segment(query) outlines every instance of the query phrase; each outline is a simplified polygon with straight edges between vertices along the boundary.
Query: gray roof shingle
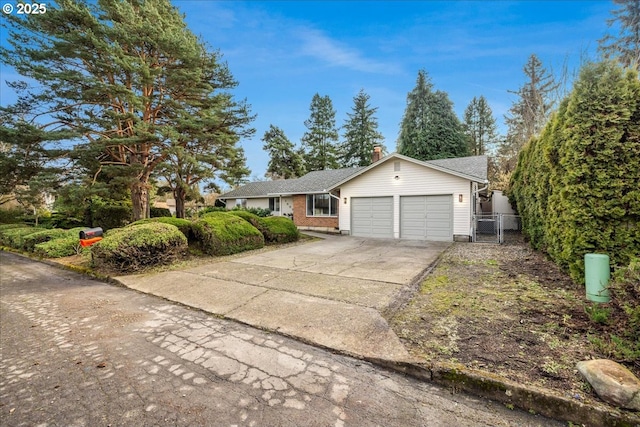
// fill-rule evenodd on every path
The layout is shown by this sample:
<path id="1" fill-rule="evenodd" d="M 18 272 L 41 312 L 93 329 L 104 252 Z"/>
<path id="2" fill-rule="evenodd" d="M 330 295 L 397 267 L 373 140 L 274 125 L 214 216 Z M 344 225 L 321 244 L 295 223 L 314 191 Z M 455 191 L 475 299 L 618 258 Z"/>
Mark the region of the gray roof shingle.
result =
<path id="1" fill-rule="evenodd" d="M 291 194 L 320 193 L 325 192 L 338 184 L 344 183 L 352 176 L 364 171 L 365 167 L 357 167 L 332 170 L 312 171 L 300 178 L 284 180 L 251 182 L 218 196 L 223 199 L 264 197 L 271 196 Z M 487 156 L 472 156 L 468 157 L 423 161 L 408 159 L 415 162 L 433 166 L 441 170 L 448 170 L 455 174 L 461 174 L 484 183 L 487 179 L 487 169 L 488 161 Z M 409 159 L 407 157 L 393 153 L 379 161 L 382 162 L 394 157 Z"/>
<path id="2" fill-rule="evenodd" d="M 456 172 L 471 176 L 479 179 L 483 181 L 487 180 L 488 172 L 487 170 L 488 166 L 488 160 L 487 156 L 472 156 L 468 157 L 454 158 L 446 159 L 432 160 L 424 162 L 430 164 Z"/>
<path id="3" fill-rule="evenodd" d="M 254 182 L 249 183 L 223 194 L 219 197 L 224 199 L 239 198 L 265 197 L 269 195 L 276 195 L 326 192 L 330 187 L 362 169 L 363 168 L 348 168 L 332 170 L 313 171 L 299 178 L 286 180 Z"/>

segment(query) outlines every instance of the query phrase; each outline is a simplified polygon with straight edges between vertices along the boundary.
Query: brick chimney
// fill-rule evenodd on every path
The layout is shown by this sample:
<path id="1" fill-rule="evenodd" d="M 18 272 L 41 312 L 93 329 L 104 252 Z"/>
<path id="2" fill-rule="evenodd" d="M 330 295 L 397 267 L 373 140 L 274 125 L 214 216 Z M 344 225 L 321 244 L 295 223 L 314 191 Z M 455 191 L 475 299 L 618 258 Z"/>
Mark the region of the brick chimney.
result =
<path id="1" fill-rule="evenodd" d="M 372 163 L 374 163 L 380 160 L 382 156 L 382 148 L 379 146 L 374 146 L 373 152 L 372 155 Z"/>

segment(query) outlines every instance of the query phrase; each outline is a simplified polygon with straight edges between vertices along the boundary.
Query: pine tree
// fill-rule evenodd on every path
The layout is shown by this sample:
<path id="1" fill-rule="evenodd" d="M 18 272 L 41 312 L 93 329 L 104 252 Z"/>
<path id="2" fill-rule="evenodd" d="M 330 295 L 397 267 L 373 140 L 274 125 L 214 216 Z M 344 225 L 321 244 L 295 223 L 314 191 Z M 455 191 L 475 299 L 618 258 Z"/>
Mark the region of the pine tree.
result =
<path id="1" fill-rule="evenodd" d="M 265 133 L 262 140 L 264 142 L 263 149 L 269 153 L 270 160 L 268 164 L 266 176 L 272 179 L 289 179 L 302 176 L 306 172 L 303 158 L 299 151 L 295 150 L 294 144 L 287 138 L 282 129 L 271 124 L 270 127 Z"/>
<path id="2" fill-rule="evenodd" d="M 321 97 L 317 92 L 312 99 L 310 110 L 310 117 L 304 123 L 308 130 L 302 137 L 302 143 L 304 150 L 304 158 L 306 167 L 308 171 L 335 169 L 339 167 L 338 160 L 338 150 L 336 145 L 339 137 L 338 131 L 335 124 L 335 111 L 333 108 L 331 99 L 327 96 Z"/>
<path id="3" fill-rule="evenodd" d="M 617 58 L 622 65 L 640 70 L 640 0 L 613 0 L 620 8 L 611 12 L 615 17 L 606 21 L 610 28 L 617 23 L 619 26 L 619 31 L 617 37 L 609 34 L 599 40 L 599 50 L 603 53 L 606 58 Z"/>
<path id="4" fill-rule="evenodd" d="M 492 150 L 495 145 L 498 138 L 497 133 L 497 125 L 491 109 L 483 95 L 478 98 L 474 97 L 465 110 L 463 126 L 464 132 L 468 140 L 470 154 L 475 155 L 483 155 Z"/>
<path id="5" fill-rule="evenodd" d="M 527 81 L 518 91 L 510 92 L 517 95 L 518 99 L 512 105 L 505 119 L 508 129 L 506 137 L 499 148 L 498 153 L 501 158 L 504 172 L 511 173 L 515 167 L 518 155 L 524 144 L 534 136 L 538 136 L 546 123 L 553 108 L 552 94 L 556 91 L 558 86 L 553 77 L 544 67 L 536 55 L 532 54 L 523 69 Z"/>
<path id="6" fill-rule="evenodd" d="M 38 82 L 36 98 L 40 103 L 40 117 L 50 116 L 57 126 L 75 132 L 76 157 L 91 175 L 106 172 L 128 181 L 135 219 L 146 217 L 151 175 L 167 158 L 177 145 L 188 151 L 189 144 L 179 137 L 186 129 L 190 133 L 202 133 L 196 129 L 213 129 L 213 134 L 206 139 L 228 147 L 236 142 L 231 138 L 218 139 L 219 135 L 245 127 L 252 119 L 245 104 L 235 102 L 228 91 L 237 85 L 216 52 L 209 52 L 204 44 L 186 28 L 182 14 L 167 0 L 149 2 L 104 0 L 96 4 L 73 0 L 61 0 L 36 19 L 21 15 L 8 15 L 5 20 L 11 28 L 8 39 L 12 47 L 0 49 L 0 58 L 23 75 Z M 238 114 L 229 124 L 228 117 Z"/>
<path id="7" fill-rule="evenodd" d="M 379 146 L 385 151 L 383 135 L 378 132 L 378 122 L 375 116 L 378 107 L 373 108 L 368 104 L 370 96 L 362 90 L 354 97 L 354 105 L 352 108 L 352 112 L 347 114 L 348 118 L 343 126 L 344 132 L 344 140 L 340 147 L 341 159 L 340 157 L 342 167 L 367 166 L 370 164 L 374 147 Z"/>
<path id="8" fill-rule="evenodd" d="M 432 92 L 433 86 L 425 70 L 419 70 L 416 86 L 407 96 L 407 104 L 401 125 L 400 133 L 397 144 L 397 151 L 401 154 L 421 160 L 429 160 L 464 156 L 468 154 L 467 146 L 462 127 L 453 110 L 453 105 L 445 92 L 440 91 Z"/>

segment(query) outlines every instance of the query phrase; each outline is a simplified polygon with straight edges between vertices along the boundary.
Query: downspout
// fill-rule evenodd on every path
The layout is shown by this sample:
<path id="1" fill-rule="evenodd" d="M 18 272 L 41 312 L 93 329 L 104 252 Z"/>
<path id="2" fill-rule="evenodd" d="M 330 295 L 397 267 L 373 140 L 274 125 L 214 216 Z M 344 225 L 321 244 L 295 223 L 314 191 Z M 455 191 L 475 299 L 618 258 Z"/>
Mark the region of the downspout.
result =
<path id="1" fill-rule="evenodd" d="M 477 213 L 476 206 L 477 206 L 476 199 L 479 192 L 486 190 L 488 187 L 488 180 L 485 180 L 484 182 L 485 186 L 482 188 L 473 191 L 473 213 L 475 214 Z"/>

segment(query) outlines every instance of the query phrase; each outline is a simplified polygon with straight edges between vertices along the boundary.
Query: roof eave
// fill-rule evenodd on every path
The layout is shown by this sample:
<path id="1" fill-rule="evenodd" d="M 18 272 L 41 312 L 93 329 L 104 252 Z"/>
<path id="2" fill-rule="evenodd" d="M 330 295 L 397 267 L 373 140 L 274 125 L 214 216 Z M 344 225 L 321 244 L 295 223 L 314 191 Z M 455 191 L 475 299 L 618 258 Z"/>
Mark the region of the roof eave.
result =
<path id="1" fill-rule="evenodd" d="M 386 162 L 393 158 L 397 158 L 404 160 L 442 172 L 480 183 L 488 183 L 487 178 L 478 177 L 466 174 L 446 168 L 435 165 L 422 161 L 394 152 L 352 175 L 346 178 L 329 188 L 329 190 L 334 190 L 349 181 L 365 173 L 369 170 L 380 165 L 381 164 Z"/>

